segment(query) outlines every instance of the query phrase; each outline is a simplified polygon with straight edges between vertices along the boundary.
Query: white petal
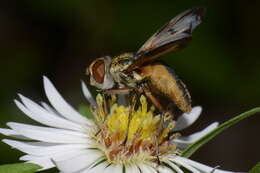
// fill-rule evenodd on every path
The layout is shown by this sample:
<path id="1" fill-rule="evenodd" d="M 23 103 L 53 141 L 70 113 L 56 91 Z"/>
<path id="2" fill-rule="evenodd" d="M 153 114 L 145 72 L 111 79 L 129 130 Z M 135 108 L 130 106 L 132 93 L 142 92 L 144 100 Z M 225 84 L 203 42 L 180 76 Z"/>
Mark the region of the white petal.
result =
<path id="1" fill-rule="evenodd" d="M 58 114 L 58 112 L 56 110 L 46 103 L 45 102 L 41 102 L 41 105 L 49 112 L 54 114 Z"/>
<path id="2" fill-rule="evenodd" d="M 55 166 L 50 159 L 51 158 L 45 157 L 39 157 L 30 155 L 27 155 L 20 157 L 20 160 L 30 162 L 28 163 L 33 163 L 38 165 L 42 167 L 40 170 L 44 170 L 49 169 L 55 167 Z"/>
<path id="3" fill-rule="evenodd" d="M 0 133 L 6 136 L 10 136 L 15 138 L 28 140 L 29 138 L 26 137 L 21 135 L 21 134 L 11 129 L 0 128 Z"/>
<path id="4" fill-rule="evenodd" d="M 107 167 L 105 169 L 102 173 L 123 173 L 123 167 L 120 165 L 116 165 L 112 164 Z M 138 173 L 139 170 L 138 169 L 134 172 L 131 173 Z M 126 173 L 128 173 L 127 171 Z"/>
<path id="5" fill-rule="evenodd" d="M 211 124 L 207 127 L 201 131 L 200 131 L 188 136 L 182 136 L 178 138 L 172 140 L 173 143 L 176 143 L 178 148 L 181 149 L 185 149 L 189 145 L 202 137 L 206 135 L 216 128 L 217 128 L 219 124 L 218 122 L 215 122 Z"/>
<path id="6" fill-rule="evenodd" d="M 193 173 L 202 173 L 200 171 L 191 166 L 185 162 L 181 160 L 180 160 L 178 156 L 176 156 L 170 160 L 178 164 L 179 165 L 183 166 L 185 168 Z"/>
<path id="7" fill-rule="evenodd" d="M 58 162 L 60 162 L 65 161 L 69 159 L 74 158 L 84 153 L 87 153 L 89 149 L 82 149 L 80 150 L 69 150 L 66 152 L 58 154 L 54 157 L 51 158 L 55 164 Z"/>
<path id="8" fill-rule="evenodd" d="M 108 165 L 108 163 L 106 162 L 101 162 L 103 163 L 99 163 L 99 164 L 95 166 L 90 168 L 86 168 L 86 169 L 80 172 L 77 173 L 103 173 L 106 168 Z"/>
<path id="9" fill-rule="evenodd" d="M 160 166 L 156 169 L 160 172 L 158 173 L 173 173 L 173 171 L 167 167 L 165 166 Z"/>
<path id="10" fill-rule="evenodd" d="M 15 103 L 21 111 L 34 120 L 39 122 L 45 125 L 53 127 L 57 127 L 61 128 L 74 130 L 83 131 L 83 127 L 77 124 L 60 117 L 54 114 L 47 111 L 40 106 L 29 99 L 21 95 L 19 95 L 25 106 L 22 105 L 19 101 L 15 100 Z"/>
<path id="11" fill-rule="evenodd" d="M 125 173 L 139 173 L 140 172 L 137 166 L 135 165 L 128 165 L 130 166 L 126 166 L 125 169 Z M 123 171 L 119 172 L 121 173 Z M 121 170 L 122 170 L 122 169 L 121 168 Z"/>
<path id="12" fill-rule="evenodd" d="M 56 166 L 54 160 L 53 162 L 52 158 L 48 157 L 49 156 L 42 157 L 30 155 L 26 155 L 24 156 L 23 156 L 19 159 L 21 160 L 37 164 L 43 167 L 41 170 L 43 170 L 51 168 Z M 61 155 L 65 158 L 72 157 L 76 155 L 77 155 L 83 151 L 77 150 L 71 150 L 73 151 L 68 151 L 65 153 L 60 154 L 61 157 Z M 58 157 L 57 155 L 56 157 Z"/>
<path id="13" fill-rule="evenodd" d="M 172 169 L 173 169 L 178 173 L 184 173 L 179 167 L 172 162 L 170 161 L 169 161 L 165 163 L 169 164 L 168 165 L 172 167 Z"/>
<path id="14" fill-rule="evenodd" d="M 186 163 L 199 170 L 203 172 L 207 172 L 220 173 L 231 173 L 233 172 L 227 171 L 226 171 L 218 169 L 213 168 L 202 164 L 186 158 L 180 157 L 179 156 L 179 160 L 181 160 Z"/>
<path id="15" fill-rule="evenodd" d="M 85 97 L 89 102 L 91 106 L 96 107 L 96 105 L 97 107 L 96 102 L 92 96 L 92 95 L 86 85 L 83 81 L 81 81 L 81 85 L 82 87 L 83 93 Z"/>
<path id="16" fill-rule="evenodd" d="M 190 113 L 183 113 L 177 120 L 175 128 L 174 126 L 174 131 L 177 131 L 182 130 L 193 124 L 199 117 L 202 111 L 202 107 L 198 106 L 194 107 L 193 107 Z"/>
<path id="17" fill-rule="evenodd" d="M 139 167 L 142 172 L 143 173 L 157 173 L 157 171 L 152 167 L 144 164 L 140 164 Z"/>
<path id="18" fill-rule="evenodd" d="M 87 148 L 87 145 L 83 144 L 56 144 L 48 145 L 48 143 L 29 142 L 23 142 L 12 140 L 4 139 L 3 142 L 13 147 L 14 148 L 18 149 L 21 151 L 31 155 L 40 156 L 44 156 L 53 157 L 57 155 L 58 154 L 66 152 L 72 150 L 79 150 Z"/>
<path id="19" fill-rule="evenodd" d="M 48 78 L 44 76 L 44 88 L 49 101 L 52 105 L 61 115 L 70 120 L 78 123 L 88 125 L 88 121 L 85 117 L 80 114 L 70 105 L 66 102 L 53 85 Z"/>
<path id="20" fill-rule="evenodd" d="M 18 133 L 29 138 L 46 142 L 57 143 L 83 143 L 87 144 L 89 142 L 88 137 L 87 135 L 79 132 L 53 128 L 44 127 L 29 125 L 26 124 L 9 122 L 9 123 L 6 124 Z"/>
<path id="21" fill-rule="evenodd" d="M 79 151 L 77 154 L 75 154 L 66 156 L 62 155 L 62 154 L 57 157 L 54 157 L 53 160 L 57 166 L 58 169 L 65 173 L 67 173 L 80 172 L 80 171 L 90 167 L 91 166 L 98 161 L 99 161 L 102 156 L 103 156 L 99 151 L 91 149 L 87 149 Z"/>

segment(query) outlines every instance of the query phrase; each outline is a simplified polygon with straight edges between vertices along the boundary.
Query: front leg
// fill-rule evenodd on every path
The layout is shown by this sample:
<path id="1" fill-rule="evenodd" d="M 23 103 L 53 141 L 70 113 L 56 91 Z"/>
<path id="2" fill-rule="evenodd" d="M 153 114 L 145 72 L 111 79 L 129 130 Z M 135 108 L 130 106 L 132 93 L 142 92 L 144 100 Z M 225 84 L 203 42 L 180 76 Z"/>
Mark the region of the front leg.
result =
<path id="1" fill-rule="evenodd" d="M 111 89 L 105 90 L 102 92 L 105 94 L 110 94 L 108 95 L 117 94 L 128 94 L 132 89 L 128 87 L 124 87 L 124 88 Z"/>

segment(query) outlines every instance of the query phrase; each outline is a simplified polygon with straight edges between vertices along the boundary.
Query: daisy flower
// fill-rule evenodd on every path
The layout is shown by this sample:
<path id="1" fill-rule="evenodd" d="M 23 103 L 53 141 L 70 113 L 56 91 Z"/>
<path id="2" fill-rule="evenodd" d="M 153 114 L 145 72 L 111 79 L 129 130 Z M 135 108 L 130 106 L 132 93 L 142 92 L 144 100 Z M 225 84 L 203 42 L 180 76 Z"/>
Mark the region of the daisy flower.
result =
<path id="1" fill-rule="evenodd" d="M 42 167 L 39 171 L 57 167 L 61 173 L 136 173 L 182 173 L 186 170 L 195 173 L 207 172 L 222 173 L 229 172 L 213 168 L 180 156 L 180 154 L 187 146 L 210 132 L 218 126 L 217 122 L 213 123 L 203 130 L 188 136 L 181 136 L 178 132 L 194 123 L 201 113 L 201 106 L 193 107 L 191 113 L 187 114 L 185 113 L 175 121 L 166 120 L 162 130 L 158 132 L 160 128 L 160 115 L 155 115 L 153 107 L 149 107 L 145 97 L 141 96 L 137 103 L 135 110 L 129 106 L 117 105 L 115 96 L 106 99 L 99 94 L 94 100 L 83 81 L 82 84 L 83 92 L 91 106 L 94 119 L 89 119 L 82 115 L 66 102 L 53 85 L 48 78 L 44 77 L 44 89 L 51 106 L 43 102 L 39 105 L 26 97 L 19 94 L 21 101 L 15 100 L 17 107 L 26 115 L 32 119 L 42 124 L 41 126 L 12 122 L 7 123 L 8 128 L 1 128 L 0 133 L 17 139 L 4 139 L 3 142 L 25 153 L 26 154 L 19 159 L 23 161 L 37 164 Z"/>

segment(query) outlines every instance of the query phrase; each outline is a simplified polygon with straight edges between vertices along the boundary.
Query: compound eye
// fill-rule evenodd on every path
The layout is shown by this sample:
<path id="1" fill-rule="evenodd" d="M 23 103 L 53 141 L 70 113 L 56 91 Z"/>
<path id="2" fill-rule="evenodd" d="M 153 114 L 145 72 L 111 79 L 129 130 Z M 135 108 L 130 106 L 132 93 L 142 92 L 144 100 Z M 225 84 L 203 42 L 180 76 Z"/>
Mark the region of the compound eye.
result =
<path id="1" fill-rule="evenodd" d="M 104 82 L 105 70 L 105 64 L 104 60 L 100 60 L 102 59 L 98 60 L 93 64 L 92 69 L 92 73 L 93 77 L 97 83 L 101 83 L 100 84 Z"/>

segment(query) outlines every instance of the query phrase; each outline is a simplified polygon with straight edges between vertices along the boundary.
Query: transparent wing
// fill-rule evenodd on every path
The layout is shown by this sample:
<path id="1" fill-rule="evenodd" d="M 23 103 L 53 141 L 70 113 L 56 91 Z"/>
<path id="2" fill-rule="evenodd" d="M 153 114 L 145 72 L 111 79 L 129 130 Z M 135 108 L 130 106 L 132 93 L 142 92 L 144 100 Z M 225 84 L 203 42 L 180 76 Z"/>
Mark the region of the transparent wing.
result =
<path id="1" fill-rule="evenodd" d="M 143 46 L 139 49 L 134 57 L 134 63 L 125 71 L 130 71 L 138 67 L 146 62 L 150 61 L 162 55 L 170 52 L 174 52 L 184 47 L 188 44 L 191 39 L 192 31 L 201 23 L 201 19 L 205 11 L 205 8 L 192 8 L 183 12 L 172 19 L 160 29 L 145 42 Z"/>

